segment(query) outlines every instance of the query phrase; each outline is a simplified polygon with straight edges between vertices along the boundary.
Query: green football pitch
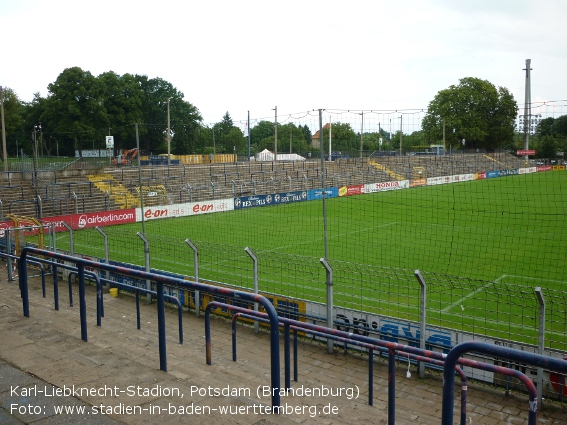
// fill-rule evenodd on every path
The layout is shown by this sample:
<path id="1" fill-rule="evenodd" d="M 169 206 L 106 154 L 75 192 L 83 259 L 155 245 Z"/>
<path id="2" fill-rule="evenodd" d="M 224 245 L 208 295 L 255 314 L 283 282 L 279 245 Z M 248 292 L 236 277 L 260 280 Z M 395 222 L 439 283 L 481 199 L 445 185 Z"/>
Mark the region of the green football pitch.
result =
<path id="1" fill-rule="evenodd" d="M 428 313 L 428 322 L 450 327 L 457 322 L 462 330 L 478 329 L 478 319 L 483 317 L 482 332 L 509 339 L 511 331 L 517 340 L 524 334 L 536 332 L 532 323 L 525 329 L 525 308 L 513 298 L 527 298 L 534 304 L 533 288 L 537 286 L 567 294 L 566 256 L 567 250 L 567 171 L 555 171 L 423 187 L 327 199 L 324 206 L 321 200 L 201 215 L 148 221 L 144 223 L 145 236 L 149 240 L 151 268 L 194 277 L 193 252 L 185 241 L 191 240 L 199 249 L 199 278 L 252 289 L 252 263 L 244 248 L 249 247 L 259 257 L 259 285 L 261 291 L 318 302 L 325 302 L 325 272 L 319 261 L 326 253 L 331 265 L 337 265 L 335 276 L 335 304 L 366 311 L 411 320 L 417 318 L 418 285 L 402 290 L 396 289 L 395 271 L 382 273 L 383 269 L 412 271 L 417 269 L 430 274 L 462 277 L 465 282 L 463 290 L 448 293 L 442 289 L 428 296 L 430 305 L 438 305 L 438 315 Z M 145 257 L 142 241 L 136 233 L 142 231 L 142 223 L 102 228 L 108 235 L 110 259 L 143 266 Z M 74 232 L 74 248 L 77 253 L 104 258 L 102 236 L 94 228 Z M 525 288 L 508 295 L 507 301 L 489 294 L 507 284 Z M 565 346 L 565 322 L 552 325 L 560 346 Z M 69 234 L 60 233 L 57 242 L 58 249 L 69 249 Z M 508 328 L 501 335 L 499 328 Z"/>
<path id="2" fill-rule="evenodd" d="M 195 216 L 145 221 L 145 233 L 150 242 L 152 268 L 187 274 L 193 256 L 184 241 L 202 242 L 218 251 L 251 249 L 255 251 L 269 251 L 316 258 L 326 257 L 324 237 L 326 233 L 328 258 L 347 262 L 425 271 L 487 280 L 502 279 L 504 275 L 518 283 L 566 289 L 567 216 L 567 172 L 548 172 L 450 184 L 422 187 L 348 197 L 326 199 L 326 232 L 322 201 L 313 201 Z M 142 223 L 102 228 L 109 235 L 110 259 L 144 265 L 143 245 L 136 232 L 142 232 Z M 75 252 L 104 258 L 100 234 L 94 228 L 74 232 Z M 210 266 L 213 280 L 219 280 L 231 270 L 222 270 L 222 259 L 213 264 L 202 263 L 204 274 Z M 69 238 L 64 234 L 59 234 L 57 248 L 68 249 Z"/>

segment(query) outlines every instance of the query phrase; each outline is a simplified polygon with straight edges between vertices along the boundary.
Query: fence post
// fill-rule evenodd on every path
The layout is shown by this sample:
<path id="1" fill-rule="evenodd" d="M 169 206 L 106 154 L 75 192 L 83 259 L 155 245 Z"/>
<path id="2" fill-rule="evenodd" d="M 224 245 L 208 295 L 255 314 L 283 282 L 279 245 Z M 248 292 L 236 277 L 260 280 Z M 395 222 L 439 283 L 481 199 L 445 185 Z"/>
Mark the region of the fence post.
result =
<path id="1" fill-rule="evenodd" d="M 198 248 L 188 239 L 184 240 L 190 247 L 194 253 L 194 266 L 195 278 L 195 282 L 199 283 L 199 275 L 198 252 Z M 195 297 L 195 314 L 197 318 L 200 317 L 200 291 L 196 290 L 194 291 Z"/>
<path id="2" fill-rule="evenodd" d="M 56 241 L 56 223 L 52 222 L 54 223 L 48 224 L 47 223 L 48 232 L 52 238 L 51 243 L 52 241 L 51 251 L 53 252 L 57 252 Z M 52 274 L 56 274 L 56 269 L 54 265 L 51 265 L 51 270 Z"/>
<path id="3" fill-rule="evenodd" d="M 329 329 L 333 329 L 333 278 L 332 269 L 328 262 L 324 257 L 320 259 L 321 264 L 325 267 L 326 271 L 326 281 L 327 319 L 327 326 Z M 334 341 L 328 338 L 327 343 L 327 352 L 330 354 L 334 352 Z"/>
<path id="4" fill-rule="evenodd" d="M 414 273 L 421 287 L 420 292 L 420 349 L 425 350 L 426 348 L 425 344 L 426 340 L 426 335 L 425 337 L 426 329 L 426 283 L 420 271 L 421 270 L 415 270 Z M 425 362 L 419 362 L 418 369 L 419 377 L 423 379 L 425 376 Z"/>
<path id="5" fill-rule="evenodd" d="M 258 295 L 258 262 L 257 258 L 253 252 L 249 247 L 245 247 L 246 252 L 251 258 L 253 262 L 253 274 L 254 290 L 254 294 Z M 259 323 L 256 319 L 254 322 L 254 330 L 255 334 L 259 334 Z M 254 311 L 258 313 L 258 303 L 254 301 Z"/>
<path id="6" fill-rule="evenodd" d="M 73 229 L 64 221 L 62 221 L 61 224 L 65 227 L 66 227 L 69 232 L 70 242 L 70 255 L 73 256 L 74 256 L 74 246 Z"/>
<path id="7" fill-rule="evenodd" d="M 137 234 L 144 243 L 145 265 L 145 271 L 149 273 L 150 271 L 150 256 L 149 243 L 145 236 L 141 232 L 137 232 Z M 151 282 L 150 280 L 146 280 L 146 289 L 151 292 Z M 147 298 L 147 304 L 151 304 L 152 300 L 152 296 L 148 291 Z M 159 291 L 158 293 L 158 298 L 159 296 Z M 163 298 L 163 293 L 162 296 Z"/>
<path id="8" fill-rule="evenodd" d="M 108 237 L 107 235 L 100 227 L 96 226 L 95 229 L 103 236 L 104 240 L 105 262 L 107 264 L 109 264 L 109 256 L 108 241 Z M 110 282 L 105 283 L 107 293 L 109 292 L 110 288 Z M 104 271 L 100 271 L 102 277 L 107 278 L 106 273 L 108 272 Z M 109 273 L 108 278 L 109 279 L 110 278 L 110 274 Z"/>
<path id="9" fill-rule="evenodd" d="M 73 190 L 72 194 L 75 201 L 75 214 L 78 214 L 78 198 L 75 192 Z"/>
<path id="10" fill-rule="evenodd" d="M 43 218 L 42 217 L 42 200 L 38 193 L 37 198 L 38 216 L 39 219 Z"/>
<path id="11" fill-rule="evenodd" d="M 546 304 L 541 287 L 535 287 L 535 292 L 539 305 L 539 322 L 538 345 L 538 354 L 543 355 L 544 353 L 545 327 L 545 312 Z M 543 385 L 543 370 L 540 366 L 537 369 L 537 380 L 538 406 L 538 411 L 541 410 L 542 397 Z"/>
<path id="12" fill-rule="evenodd" d="M 8 282 L 12 282 L 14 280 L 12 271 L 14 266 L 14 263 L 11 257 L 7 256 L 7 266 Z M 10 233 L 13 228 L 9 228 L 5 230 L 6 238 L 6 252 L 8 255 L 12 255 L 12 250 Z"/>

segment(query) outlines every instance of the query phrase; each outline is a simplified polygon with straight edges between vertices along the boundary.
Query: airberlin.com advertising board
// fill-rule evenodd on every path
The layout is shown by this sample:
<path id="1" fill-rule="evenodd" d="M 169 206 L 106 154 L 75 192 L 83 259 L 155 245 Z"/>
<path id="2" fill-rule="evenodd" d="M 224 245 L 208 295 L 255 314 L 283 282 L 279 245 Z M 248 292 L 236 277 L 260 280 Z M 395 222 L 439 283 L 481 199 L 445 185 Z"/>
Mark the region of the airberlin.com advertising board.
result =
<path id="1" fill-rule="evenodd" d="M 41 218 L 42 223 L 46 224 L 51 223 L 56 223 L 56 231 L 66 231 L 67 229 L 62 223 L 64 222 L 74 230 L 89 228 L 100 226 L 100 227 L 114 225 L 118 225 L 136 222 L 136 214 L 135 209 L 127 209 L 123 210 L 105 211 L 101 212 L 67 215 L 52 217 Z"/>

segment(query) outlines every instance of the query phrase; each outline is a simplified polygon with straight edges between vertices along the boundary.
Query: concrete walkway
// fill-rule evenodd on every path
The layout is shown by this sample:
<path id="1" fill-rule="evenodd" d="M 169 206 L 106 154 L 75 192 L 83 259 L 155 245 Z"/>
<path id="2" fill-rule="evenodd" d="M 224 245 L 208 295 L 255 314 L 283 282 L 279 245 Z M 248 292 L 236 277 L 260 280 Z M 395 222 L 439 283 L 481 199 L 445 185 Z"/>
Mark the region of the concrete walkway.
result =
<path id="1" fill-rule="evenodd" d="M 368 357 L 355 353 L 343 354 L 342 349 L 327 355 L 325 345 L 302 339 L 299 344 L 299 379 L 291 387 L 304 393 L 280 398 L 285 414 L 275 415 L 266 413 L 272 400 L 264 391 L 264 386 L 270 386 L 269 341 L 266 331 L 256 335 L 250 326 L 238 325 L 238 362 L 232 362 L 230 321 L 220 318 L 212 320 L 212 366 L 205 364 L 204 320 L 195 318 L 193 313 L 184 312 L 184 345 L 179 345 L 176 309 L 166 311 L 168 373 L 159 370 L 156 308 L 141 302 L 141 330 L 136 330 L 136 309 L 133 297 L 123 294 L 114 299 L 105 293 L 105 316 L 100 327 L 96 326 L 95 291 L 91 286 L 87 289 L 88 327 L 88 342 L 81 341 L 78 300 L 75 294 L 75 307 L 69 307 L 66 284 L 60 286 L 60 311 L 54 311 L 53 288 L 49 285 L 47 298 L 42 298 L 40 282 L 30 281 L 30 318 L 24 317 L 17 283 L 6 283 L 5 279 L 0 284 L 0 424 L 115 424 L 191 423 L 200 424 L 340 424 L 351 423 L 374 424 L 387 423 L 387 369 L 384 361 L 375 361 L 373 406 L 368 406 Z M 412 366 L 410 379 L 406 377 L 407 365 L 400 364 L 396 375 L 396 424 L 441 424 L 442 376 L 430 372 L 425 380 L 416 379 L 417 371 Z M 527 424 L 528 399 L 526 394 L 503 395 L 505 391 L 474 383 L 469 386 L 468 405 L 469 424 Z M 567 425 L 567 407 L 545 401 L 542 413 L 538 413 L 538 423 Z M 456 393 L 455 423 L 458 423 L 460 389 Z M 283 342 L 281 349 L 283 386 Z"/>

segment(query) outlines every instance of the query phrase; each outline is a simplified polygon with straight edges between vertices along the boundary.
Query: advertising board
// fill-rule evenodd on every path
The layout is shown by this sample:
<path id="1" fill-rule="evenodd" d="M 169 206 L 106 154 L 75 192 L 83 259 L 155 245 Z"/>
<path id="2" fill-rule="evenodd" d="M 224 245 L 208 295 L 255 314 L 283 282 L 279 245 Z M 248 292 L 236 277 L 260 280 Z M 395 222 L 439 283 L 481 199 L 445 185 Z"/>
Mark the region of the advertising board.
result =
<path id="1" fill-rule="evenodd" d="M 401 181 L 394 181 L 375 183 L 365 185 L 365 193 L 371 193 L 387 191 L 408 188 L 409 186 L 409 180 L 405 180 Z"/>
<path id="2" fill-rule="evenodd" d="M 238 197 L 233 199 L 234 209 L 236 210 L 255 207 L 268 206 L 274 204 L 274 198 L 271 194 L 269 195 L 258 195 L 243 197 Z"/>
<path id="3" fill-rule="evenodd" d="M 308 200 L 317 200 L 322 199 L 323 195 L 323 193 L 322 189 L 312 189 L 308 190 Z M 325 193 L 325 197 L 327 198 L 331 198 L 338 197 L 338 189 L 337 187 L 333 187 L 331 188 L 326 188 Z"/>
<path id="4" fill-rule="evenodd" d="M 229 211 L 234 209 L 234 201 L 231 197 L 226 199 L 212 200 L 207 201 L 187 203 L 166 205 L 150 207 L 145 207 L 143 210 L 143 218 L 146 220 L 151 220 L 161 218 L 179 217 L 206 214 L 208 213 Z M 142 208 L 136 208 L 136 221 L 142 221 Z"/>
<path id="5" fill-rule="evenodd" d="M 289 203 L 307 201 L 307 191 L 293 191 L 295 192 L 290 192 L 276 193 L 273 198 L 274 204 L 284 204 Z"/>
<path id="6" fill-rule="evenodd" d="M 78 230 L 88 228 L 132 223 L 136 222 L 136 217 L 137 215 L 135 209 L 123 209 L 125 210 L 103 211 L 92 213 L 76 214 L 51 217 L 46 217 L 41 219 L 42 223 L 56 223 L 56 231 L 67 231 L 67 229 L 62 223 L 64 222 L 74 230 Z"/>
<path id="7" fill-rule="evenodd" d="M 365 185 L 360 184 L 360 185 L 343 186 L 338 189 L 338 191 L 339 197 L 346 196 L 350 196 L 364 194 L 365 192 Z"/>

